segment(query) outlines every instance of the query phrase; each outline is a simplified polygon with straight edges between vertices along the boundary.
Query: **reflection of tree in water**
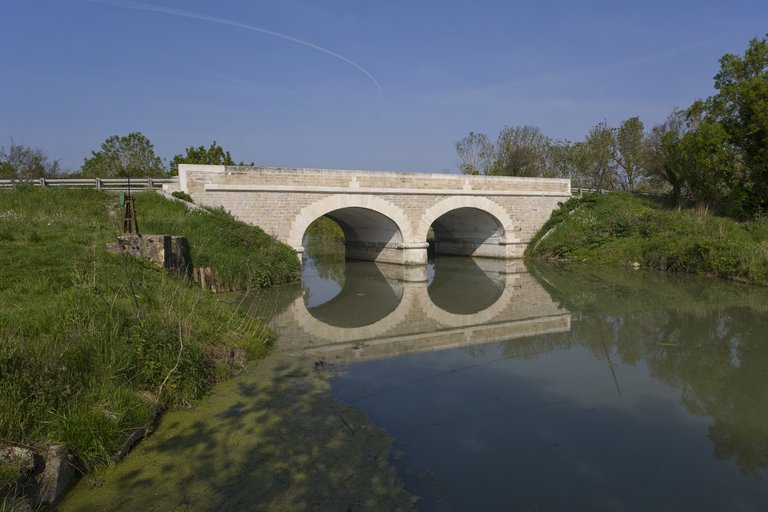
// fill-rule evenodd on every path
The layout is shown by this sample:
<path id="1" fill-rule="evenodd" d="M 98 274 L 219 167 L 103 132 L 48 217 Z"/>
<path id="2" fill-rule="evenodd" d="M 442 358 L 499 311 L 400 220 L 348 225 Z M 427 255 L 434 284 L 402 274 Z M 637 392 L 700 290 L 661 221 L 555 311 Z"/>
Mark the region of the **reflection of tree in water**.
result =
<path id="1" fill-rule="evenodd" d="M 744 472 L 755 472 L 768 466 L 768 374 L 766 370 L 768 359 L 768 344 L 764 343 L 768 324 L 763 317 L 746 308 L 722 308 L 704 317 L 698 314 L 670 313 L 669 345 L 665 354 L 655 354 L 649 365 L 663 380 L 682 386 L 683 402 L 692 414 L 713 416 L 715 423 L 710 429 L 710 437 L 715 445 L 714 454 L 718 459 L 735 458 Z"/>
<path id="2" fill-rule="evenodd" d="M 716 281 L 676 276 L 663 276 L 622 271 L 606 276 L 605 270 L 560 272 L 549 269 L 536 269 L 542 279 L 542 284 L 579 319 L 573 322 L 570 339 L 587 347 L 599 358 L 614 357 L 629 365 L 644 362 L 654 376 L 682 391 L 682 402 L 691 414 L 713 417 L 714 422 L 708 433 L 714 445 L 714 456 L 720 459 L 734 459 L 745 473 L 756 473 L 768 467 L 768 347 L 765 334 L 768 330 L 768 291 Z"/>
<path id="3" fill-rule="evenodd" d="M 306 237 L 303 242 L 305 250 L 306 257 L 312 259 L 319 276 L 324 279 L 332 280 L 343 286 L 344 280 L 345 258 L 345 250 L 343 242 L 321 239 L 313 237 Z"/>

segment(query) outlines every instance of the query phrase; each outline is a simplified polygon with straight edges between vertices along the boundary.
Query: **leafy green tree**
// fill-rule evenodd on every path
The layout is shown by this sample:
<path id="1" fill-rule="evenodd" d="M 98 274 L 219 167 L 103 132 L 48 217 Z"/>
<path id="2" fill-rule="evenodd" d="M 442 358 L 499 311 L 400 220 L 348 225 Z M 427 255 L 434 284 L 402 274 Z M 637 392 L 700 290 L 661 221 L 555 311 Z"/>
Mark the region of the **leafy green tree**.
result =
<path id="1" fill-rule="evenodd" d="M 681 167 L 677 145 L 685 131 L 686 123 L 685 112 L 677 110 L 670 114 L 664 122 L 653 127 L 647 137 L 645 161 L 647 173 L 652 190 L 662 193 L 667 193 L 674 204 L 681 205 L 685 174 L 685 169 Z"/>
<path id="2" fill-rule="evenodd" d="M 677 153 L 672 156 L 676 158 L 685 180 L 685 190 L 688 201 L 703 204 L 718 212 L 737 217 L 744 215 L 744 204 L 748 190 L 744 185 L 744 168 L 740 161 L 739 150 L 729 143 L 729 137 L 724 125 L 702 119 L 703 121 L 692 123 L 692 127 L 681 137 L 677 146 Z"/>
<path id="3" fill-rule="evenodd" d="M 562 178 L 571 179 L 574 187 L 580 187 L 578 169 L 575 165 L 573 157 L 573 144 L 567 140 L 552 141 L 548 147 L 547 156 L 547 160 L 544 177 L 555 178 Z"/>
<path id="4" fill-rule="evenodd" d="M 196 147 L 192 146 L 186 149 L 185 154 L 178 154 L 174 156 L 170 163 L 170 175 L 178 175 L 178 164 L 196 164 L 219 165 L 236 165 L 231 157 L 229 151 L 226 151 L 214 141 L 208 149 L 203 146 Z"/>
<path id="5" fill-rule="evenodd" d="M 91 158 L 86 158 L 81 170 L 82 176 L 107 178 L 112 177 L 142 177 L 161 176 L 165 174 L 165 168 L 161 159 L 155 155 L 153 146 L 149 139 L 139 132 L 132 132 L 122 137 L 115 135 L 108 137 L 101 145 L 101 151 L 93 151 Z"/>
<path id="6" fill-rule="evenodd" d="M 463 174 L 477 175 L 481 175 L 489 174 L 492 166 L 496 158 L 496 148 L 486 135 L 482 133 L 470 132 L 467 137 L 455 143 L 455 148 L 460 160 L 459 168 Z"/>
<path id="7" fill-rule="evenodd" d="M 542 176 L 546 175 L 547 153 L 550 141 L 537 127 L 525 125 L 527 126 L 509 127 L 503 129 L 499 134 L 496 145 L 496 159 L 491 169 L 491 174 L 505 176 L 524 176 L 531 177 Z"/>
<path id="8" fill-rule="evenodd" d="M 586 138 L 585 142 L 577 146 L 575 153 L 575 159 L 583 177 L 588 186 L 599 192 L 614 189 L 614 140 L 612 131 L 605 122 L 600 122 L 592 128 Z"/>
<path id="9" fill-rule="evenodd" d="M 0 179 L 20 179 L 49 178 L 57 176 L 61 171 L 59 161 L 55 160 L 50 161 L 44 151 L 38 148 L 32 148 L 11 142 L 10 148 L 0 147 Z"/>
<path id="10" fill-rule="evenodd" d="M 633 191 L 646 176 L 645 147 L 646 141 L 643 124 L 639 117 L 635 116 L 624 121 L 614 132 L 614 159 L 617 166 L 617 180 L 620 187 L 626 190 Z"/>
<path id="11" fill-rule="evenodd" d="M 715 77 L 715 86 L 719 93 L 710 99 L 711 111 L 716 119 L 722 125 L 731 140 L 741 151 L 745 167 L 748 190 L 747 207 L 752 212 L 758 211 L 768 212 L 768 38 L 760 40 L 756 38 L 751 41 L 743 57 L 731 54 L 724 55 L 720 60 L 721 70 Z"/>
<path id="12" fill-rule="evenodd" d="M 768 38 L 756 39 L 751 40 L 743 56 L 727 54 L 720 59 L 720 70 L 714 78 L 717 93 L 709 98 L 695 102 L 687 111 L 689 130 L 681 140 L 681 150 L 685 152 L 697 151 L 702 153 L 687 153 L 683 155 L 697 174 L 689 176 L 688 186 L 694 199 L 726 204 L 726 210 L 733 216 L 748 217 L 768 213 Z"/>

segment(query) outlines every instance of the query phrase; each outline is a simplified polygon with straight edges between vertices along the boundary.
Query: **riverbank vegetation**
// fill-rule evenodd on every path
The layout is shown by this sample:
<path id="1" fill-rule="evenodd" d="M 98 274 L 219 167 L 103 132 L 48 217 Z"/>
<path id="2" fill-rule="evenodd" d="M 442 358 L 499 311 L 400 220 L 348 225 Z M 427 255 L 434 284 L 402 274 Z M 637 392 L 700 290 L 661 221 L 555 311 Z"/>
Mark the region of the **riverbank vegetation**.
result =
<path id="1" fill-rule="evenodd" d="M 329 241 L 342 242 L 344 241 L 344 234 L 339 225 L 335 221 L 325 216 L 321 216 L 310 224 L 305 233 L 305 236 Z"/>
<path id="2" fill-rule="evenodd" d="M 636 265 L 657 269 L 711 275 L 743 282 L 768 285 L 768 223 L 765 219 L 743 222 L 713 215 L 705 209 L 682 209 L 666 207 L 660 200 L 626 193 L 615 192 L 610 194 L 593 194 L 567 201 L 556 211 L 528 246 L 527 257 L 617 265 Z"/>
<path id="3" fill-rule="evenodd" d="M 151 425 L 154 414 L 163 408 L 186 406 L 201 396 L 211 384 L 238 371 L 247 359 L 266 353 L 273 335 L 261 324 L 182 278 L 126 255 L 109 253 L 105 246 L 119 235 L 120 216 L 117 196 L 93 190 L 65 190 L 24 186 L 0 192 L 0 371 L 0 443 L 37 448 L 63 442 L 74 454 L 81 470 L 109 461 L 122 447 L 126 439 Z M 141 233 L 165 233 L 189 237 L 193 264 L 216 267 L 224 278 L 251 288 L 292 281 L 300 265 L 293 251 L 255 228 L 238 222 L 222 211 L 193 211 L 152 193 L 134 195 Z"/>
<path id="4" fill-rule="evenodd" d="M 136 206 L 140 219 L 140 228 L 144 233 L 173 234 L 186 237 L 190 243 L 193 263 L 197 267 L 210 267 L 215 268 L 225 287 L 229 289 L 261 288 L 286 283 L 297 279 L 300 266 L 294 250 L 286 245 L 278 242 L 259 228 L 238 221 L 223 209 L 205 209 L 187 210 L 183 205 L 173 204 L 156 194 L 136 195 Z"/>

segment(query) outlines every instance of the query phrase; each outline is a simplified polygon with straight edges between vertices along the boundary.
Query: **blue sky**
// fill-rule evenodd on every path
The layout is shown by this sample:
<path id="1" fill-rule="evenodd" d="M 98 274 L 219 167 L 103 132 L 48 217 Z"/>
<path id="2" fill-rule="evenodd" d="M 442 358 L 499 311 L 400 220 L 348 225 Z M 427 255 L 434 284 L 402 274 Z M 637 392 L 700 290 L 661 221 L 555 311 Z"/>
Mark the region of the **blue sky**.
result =
<path id="1" fill-rule="evenodd" d="M 742 53 L 751 39 L 768 33 L 768 1 L 688 1 L 431 1 L 187 0 L 0 0 L 0 145 L 7 147 L 12 142 L 44 149 L 51 158 L 61 159 L 64 168 L 75 170 L 109 135 L 141 131 L 154 143 L 157 155 L 167 159 L 193 145 L 208 145 L 215 139 L 237 159 L 271 166 L 453 172 L 458 165 L 453 144 L 472 130 L 495 137 L 504 126 L 536 125 L 549 137 L 579 140 L 600 120 L 612 125 L 638 114 L 649 129 L 673 110 L 713 93 L 712 78 L 724 53 Z"/>

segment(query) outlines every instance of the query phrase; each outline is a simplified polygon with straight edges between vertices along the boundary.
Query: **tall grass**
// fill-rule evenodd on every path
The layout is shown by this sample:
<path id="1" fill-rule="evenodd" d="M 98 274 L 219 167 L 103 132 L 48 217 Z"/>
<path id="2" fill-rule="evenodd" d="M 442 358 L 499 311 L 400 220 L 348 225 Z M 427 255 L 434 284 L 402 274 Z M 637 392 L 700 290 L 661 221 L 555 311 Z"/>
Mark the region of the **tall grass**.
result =
<path id="1" fill-rule="evenodd" d="M 713 275 L 739 281 L 768 285 L 768 224 L 765 220 L 743 223 L 731 219 L 713 216 L 706 211 L 670 209 L 653 200 L 624 193 L 613 193 L 606 195 L 594 195 L 568 200 L 556 211 L 529 245 L 528 256 L 619 265 L 636 263 L 655 269 Z"/>
<path id="2" fill-rule="evenodd" d="M 187 237 L 191 245 L 192 259 L 195 266 L 216 268 L 225 286 L 233 288 L 261 288 L 293 281 L 300 270 L 300 263 L 293 249 L 275 240 L 259 228 L 238 221 L 222 209 L 202 210 L 189 210 L 182 204 L 168 201 L 156 194 L 141 194 L 136 197 L 135 202 L 140 222 L 140 231 L 157 234 L 171 234 Z"/>
<path id="3" fill-rule="evenodd" d="M 84 470 L 109 460 L 131 433 L 148 426 L 155 411 L 163 407 L 187 405 L 201 396 L 213 381 L 236 372 L 246 358 L 266 353 L 273 335 L 252 318 L 162 270 L 127 256 L 107 253 L 104 246 L 117 236 L 118 197 L 91 190 L 45 190 L 24 187 L 0 193 L 0 413 L 0 443 L 40 446 L 63 442 L 75 453 Z M 184 208 L 147 193 L 136 200 L 141 231 L 157 231 L 189 236 L 195 249 L 192 257 L 222 269 L 232 279 L 254 286 L 288 281 L 297 265 L 288 256 L 290 249 L 276 243 L 261 231 L 238 223 L 223 213 L 191 214 Z"/>

